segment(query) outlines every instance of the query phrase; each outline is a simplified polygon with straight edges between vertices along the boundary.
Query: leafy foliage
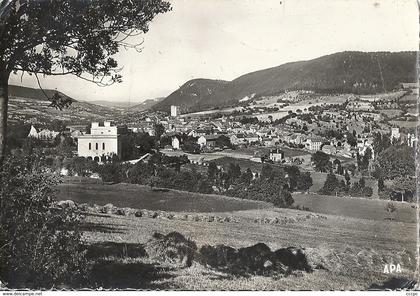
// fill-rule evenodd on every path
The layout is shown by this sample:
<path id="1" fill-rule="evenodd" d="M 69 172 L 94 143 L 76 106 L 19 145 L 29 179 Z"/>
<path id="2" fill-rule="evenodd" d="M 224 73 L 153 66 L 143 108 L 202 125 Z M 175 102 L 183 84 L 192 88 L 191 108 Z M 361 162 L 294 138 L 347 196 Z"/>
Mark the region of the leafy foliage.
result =
<path id="1" fill-rule="evenodd" d="M 414 149 L 411 147 L 403 145 L 405 146 L 391 146 L 383 151 L 379 156 L 378 159 L 379 168 L 381 172 L 381 176 L 387 179 L 394 179 L 399 177 L 414 176 L 415 174 L 415 158 Z"/>
<path id="2" fill-rule="evenodd" d="M 54 188 L 58 180 L 48 174 L 38 166 L 38 160 L 28 157 L 10 158 L 5 161 L 1 173 L 0 195 L 1 199 L 0 218 L 0 277 L 11 287 L 40 288 L 49 288 L 62 284 L 78 284 L 82 278 L 85 266 L 84 253 L 80 243 L 81 233 L 76 229 L 80 218 L 73 209 L 57 210 L 52 209 L 55 198 Z"/>
<path id="3" fill-rule="evenodd" d="M 330 157 L 329 155 L 321 151 L 317 151 L 312 155 L 311 160 L 313 162 L 316 171 L 326 172 L 330 170 L 331 166 Z"/>
<path id="4" fill-rule="evenodd" d="M 158 0 L 138 1 L 92 0 L 88 1 L 78 0 L 62 0 L 60 1 L 20 1 L 11 1 L 8 15 L 1 24 L 0 38 L 2 42 L 0 48 L 0 53 L 5 71 L 25 71 L 29 73 L 39 73 L 49 75 L 56 75 L 71 74 L 94 81 L 99 84 L 107 84 L 103 79 L 106 76 L 110 78 L 109 82 L 118 82 L 122 77 L 116 73 L 118 66 L 117 61 L 111 57 L 118 52 L 120 46 L 130 47 L 129 38 L 135 34 L 148 32 L 148 24 L 157 14 L 167 12 L 170 7 L 169 3 Z M 91 74 L 90 78 L 82 77 L 83 73 Z"/>

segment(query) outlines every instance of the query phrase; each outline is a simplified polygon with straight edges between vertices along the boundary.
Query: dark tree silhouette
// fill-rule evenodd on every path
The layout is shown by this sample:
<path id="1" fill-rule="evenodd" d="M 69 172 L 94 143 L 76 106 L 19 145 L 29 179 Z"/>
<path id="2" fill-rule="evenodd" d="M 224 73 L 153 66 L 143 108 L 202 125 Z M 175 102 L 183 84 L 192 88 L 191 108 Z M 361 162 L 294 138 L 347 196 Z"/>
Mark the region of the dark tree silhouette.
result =
<path id="1" fill-rule="evenodd" d="M 85 80 L 91 81 L 101 86 L 105 86 L 122 80 L 117 62 L 113 57 L 121 47 L 132 48 L 141 51 L 141 42 L 134 42 L 134 37 L 148 31 L 148 24 L 158 14 L 166 12 L 170 9 L 170 4 L 162 0 L 52 0 L 48 1 L 22 0 L 0 0 L 0 154 L 0 164 L 4 157 L 6 141 L 8 96 L 8 81 L 11 73 L 16 73 L 34 75 L 38 80 L 38 75 L 62 75 L 71 74 Z M 60 108 L 65 106 L 69 102 L 61 102 L 56 96 L 52 98 L 52 105 Z"/>

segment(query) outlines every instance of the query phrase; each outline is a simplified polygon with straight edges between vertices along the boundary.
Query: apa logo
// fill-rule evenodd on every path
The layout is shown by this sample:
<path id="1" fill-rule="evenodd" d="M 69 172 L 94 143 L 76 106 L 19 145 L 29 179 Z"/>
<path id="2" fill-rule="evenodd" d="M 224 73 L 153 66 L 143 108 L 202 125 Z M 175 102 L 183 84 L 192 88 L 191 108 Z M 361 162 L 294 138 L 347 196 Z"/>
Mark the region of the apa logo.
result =
<path id="1" fill-rule="evenodd" d="M 396 264 L 385 264 L 384 268 L 383 273 L 390 274 L 395 273 L 393 272 L 397 273 L 401 273 L 402 271 L 400 264 L 394 265 Z"/>

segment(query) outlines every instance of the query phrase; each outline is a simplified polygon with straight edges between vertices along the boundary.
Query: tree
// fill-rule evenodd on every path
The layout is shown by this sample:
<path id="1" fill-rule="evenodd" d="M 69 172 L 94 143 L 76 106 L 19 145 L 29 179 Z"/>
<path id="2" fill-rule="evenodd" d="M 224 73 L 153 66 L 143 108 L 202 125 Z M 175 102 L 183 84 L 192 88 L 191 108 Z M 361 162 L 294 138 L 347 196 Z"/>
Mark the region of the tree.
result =
<path id="1" fill-rule="evenodd" d="M 335 159 L 333 163 L 335 165 L 336 169 L 336 173 L 342 175 L 343 173 L 343 169 L 341 163 L 342 162 L 338 159 Z"/>
<path id="2" fill-rule="evenodd" d="M 93 160 L 82 157 L 75 157 L 70 159 L 65 162 L 65 168 L 68 169 L 68 170 L 71 175 L 75 175 L 76 174 L 81 177 L 85 177 L 89 176 L 94 172 L 98 171 L 98 164 L 94 161 Z"/>
<path id="3" fill-rule="evenodd" d="M 387 179 L 394 179 L 399 177 L 414 176 L 415 174 L 415 153 L 413 148 L 408 146 L 390 146 L 381 153 L 378 158 L 378 162 L 382 175 Z"/>
<path id="4" fill-rule="evenodd" d="M 163 125 L 159 123 L 160 124 L 155 124 L 154 129 L 155 135 L 157 140 L 159 141 L 161 137 L 165 132 L 165 129 Z"/>
<path id="5" fill-rule="evenodd" d="M 241 183 L 243 183 L 245 185 L 249 185 L 251 182 L 253 178 L 253 176 L 252 172 L 250 168 L 246 168 L 248 169 L 242 173 L 241 178 Z"/>
<path id="6" fill-rule="evenodd" d="M 196 154 L 200 154 L 201 151 L 200 146 L 197 142 L 192 139 L 186 139 L 181 146 L 181 149 L 186 152 L 189 153 Z"/>
<path id="7" fill-rule="evenodd" d="M 313 184 L 313 180 L 309 172 L 304 172 L 306 173 L 301 173 L 298 179 L 297 185 L 297 189 L 306 191 L 310 189 L 310 186 L 311 188 Z"/>
<path id="8" fill-rule="evenodd" d="M 71 137 L 66 137 L 58 135 L 60 142 L 57 146 L 56 151 L 57 149 L 57 154 L 66 157 L 71 157 L 74 155 L 74 151 L 78 148 L 77 147 Z"/>
<path id="9" fill-rule="evenodd" d="M 347 143 L 353 147 L 355 147 L 357 144 L 357 140 L 355 135 L 355 131 L 354 130 L 352 135 L 352 133 L 347 133 L 346 135 Z"/>
<path id="10" fill-rule="evenodd" d="M 210 162 L 208 167 L 207 174 L 208 179 L 212 181 L 216 178 L 218 171 L 217 165 L 214 162 Z"/>
<path id="11" fill-rule="evenodd" d="M 86 262 L 84 258 L 84 249 L 81 243 L 81 234 L 78 229 L 79 213 L 69 206 L 65 209 L 54 209 L 55 191 L 58 179 L 49 174 L 45 173 L 45 169 L 39 166 L 40 156 L 23 156 L 18 158 L 12 157 L 6 159 L 0 171 L 0 197 L 2 206 L 0 208 L 1 215 L 0 228 L 0 279 L 8 283 L 8 288 L 30 288 L 35 289 L 44 288 L 48 289 L 61 284 L 79 285 L 86 267 Z"/>
<path id="12" fill-rule="evenodd" d="M 337 178 L 333 172 L 331 170 L 330 173 L 328 173 L 326 180 L 323 186 L 320 191 L 321 194 L 330 195 L 334 193 L 335 194 L 337 194 L 339 192 L 338 187 L 340 186 Z"/>
<path id="13" fill-rule="evenodd" d="M 321 151 L 317 151 L 312 155 L 311 159 L 314 164 L 315 168 L 316 171 L 327 172 L 331 167 L 330 156 L 327 154 Z"/>
<path id="14" fill-rule="evenodd" d="M 393 183 L 390 189 L 394 194 L 394 199 L 398 198 L 402 201 L 411 202 L 413 202 L 415 197 L 416 190 L 417 190 L 415 177 L 400 177 L 393 180 Z"/>
<path id="15" fill-rule="evenodd" d="M 369 167 L 369 163 L 372 158 L 372 150 L 369 148 L 367 148 L 363 156 L 363 157 L 360 158 L 360 169 L 363 170 L 367 170 Z M 358 160 L 359 162 L 359 157 Z"/>
<path id="16" fill-rule="evenodd" d="M 373 148 L 376 154 L 378 155 L 383 151 L 386 149 L 391 146 L 391 140 L 388 134 L 375 133 L 374 135 Z"/>
<path id="17" fill-rule="evenodd" d="M 378 180 L 378 190 L 379 192 L 384 191 L 385 187 L 384 182 L 384 180 L 381 176 Z"/>
<path id="18" fill-rule="evenodd" d="M 361 188 L 364 188 L 366 186 L 366 182 L 363 176 L 362 176 L 360 180 L 359 179 L 359 184 Z"/>
<path id="19" fill-rule="evenodd" d="M 350 176 L 348 172 L 348 170 L 346 170 L 345 173 L 344 177 L 346 181 L 346 186 L 349 187 L 350 187 L 351 182 L 350 180 Z"/>
<path id="20" fill-rule="evenodd" d="M 227 136 L 223 135 L 222 135 L 216 139 L 215 144 L 217 147 L 222 148 L 222 149 L 226 147 L 228 148 L 232 148 L 233 145 L 232 144 L 230 140 Z"/>
<path id="21" fill-rule="evenodd" d="M 284 168 L 288 175 L 289 190 L 293 190 L 296 188 L 300 178 L 300 172 L 298 167 L 296 166 L 287 166 Z"/>
<path id="22" fill-rule="evenodd" d="M 228 168 L 227 173 L 228 180 L 227 180 L 229 185 L 235 183 L 237 180 L 241 175 L 241 170 L 239 165 L 238 164 L 230 163 Z"/>
<path id="23" fill-rule="evenodd" d="M 393 214 L 397 209 L 393 202 L 388 202 L 386 205 L 385 210 L 388 212 L 389 216 L 389 220 L 393 220 Z"/>
<path id="24" fill-rule="evenodd" d="M 141 43 L 134 41 L 134 37 L 148 31 L 148 24 L 158 14 L 167 12 L 170 8 L 170 4 L 162 0 L 67 0 L 45 1 L 13 0 L 2 0 L 0 7 L 0 153 L 0 164 L 4 157 L 6 142 L 8 94 L 8 81 L 11 73 L 27 73 L 36 77 L 38 81 L 38 75 L 63 75 L 70 74 L 95 83 L 104 86 L 121 81 L 118 64 L 113 57 L 118 51 L 120 47 L 140 49 Z M 55 93 L 50 99 L 54 107 L 62 108 L 68 105 L 69 101 Z"/>

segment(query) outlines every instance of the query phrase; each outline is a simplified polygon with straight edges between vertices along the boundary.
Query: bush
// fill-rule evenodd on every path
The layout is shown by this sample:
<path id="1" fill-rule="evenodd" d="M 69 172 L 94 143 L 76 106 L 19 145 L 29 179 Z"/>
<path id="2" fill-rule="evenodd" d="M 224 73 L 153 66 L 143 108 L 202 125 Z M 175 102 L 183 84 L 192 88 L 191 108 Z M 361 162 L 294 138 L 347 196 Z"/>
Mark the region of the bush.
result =
<path id="1" fill-rule="evenodd" d="M 11 288 L 17 288 L 22 287 L 35 289 L 40 288 L 50 288 L 54 286 L 67 285 L 75 286 L 81 283 L 85 266 L 84 252 L 81 243 L 81 233 L 77 231 L 77 224 L 79 217 L 73 208 L 58 209 L 53 207 L 55 200 L 55 186 L 58 180 L 41 169 L 34 160 L 41 161 L 36 158 L 22 157 L 18 159 L 13 157 L 6 160 L 0 173 L 0 196 L 1 200 L 0 215 L 0 278 Z"/>

